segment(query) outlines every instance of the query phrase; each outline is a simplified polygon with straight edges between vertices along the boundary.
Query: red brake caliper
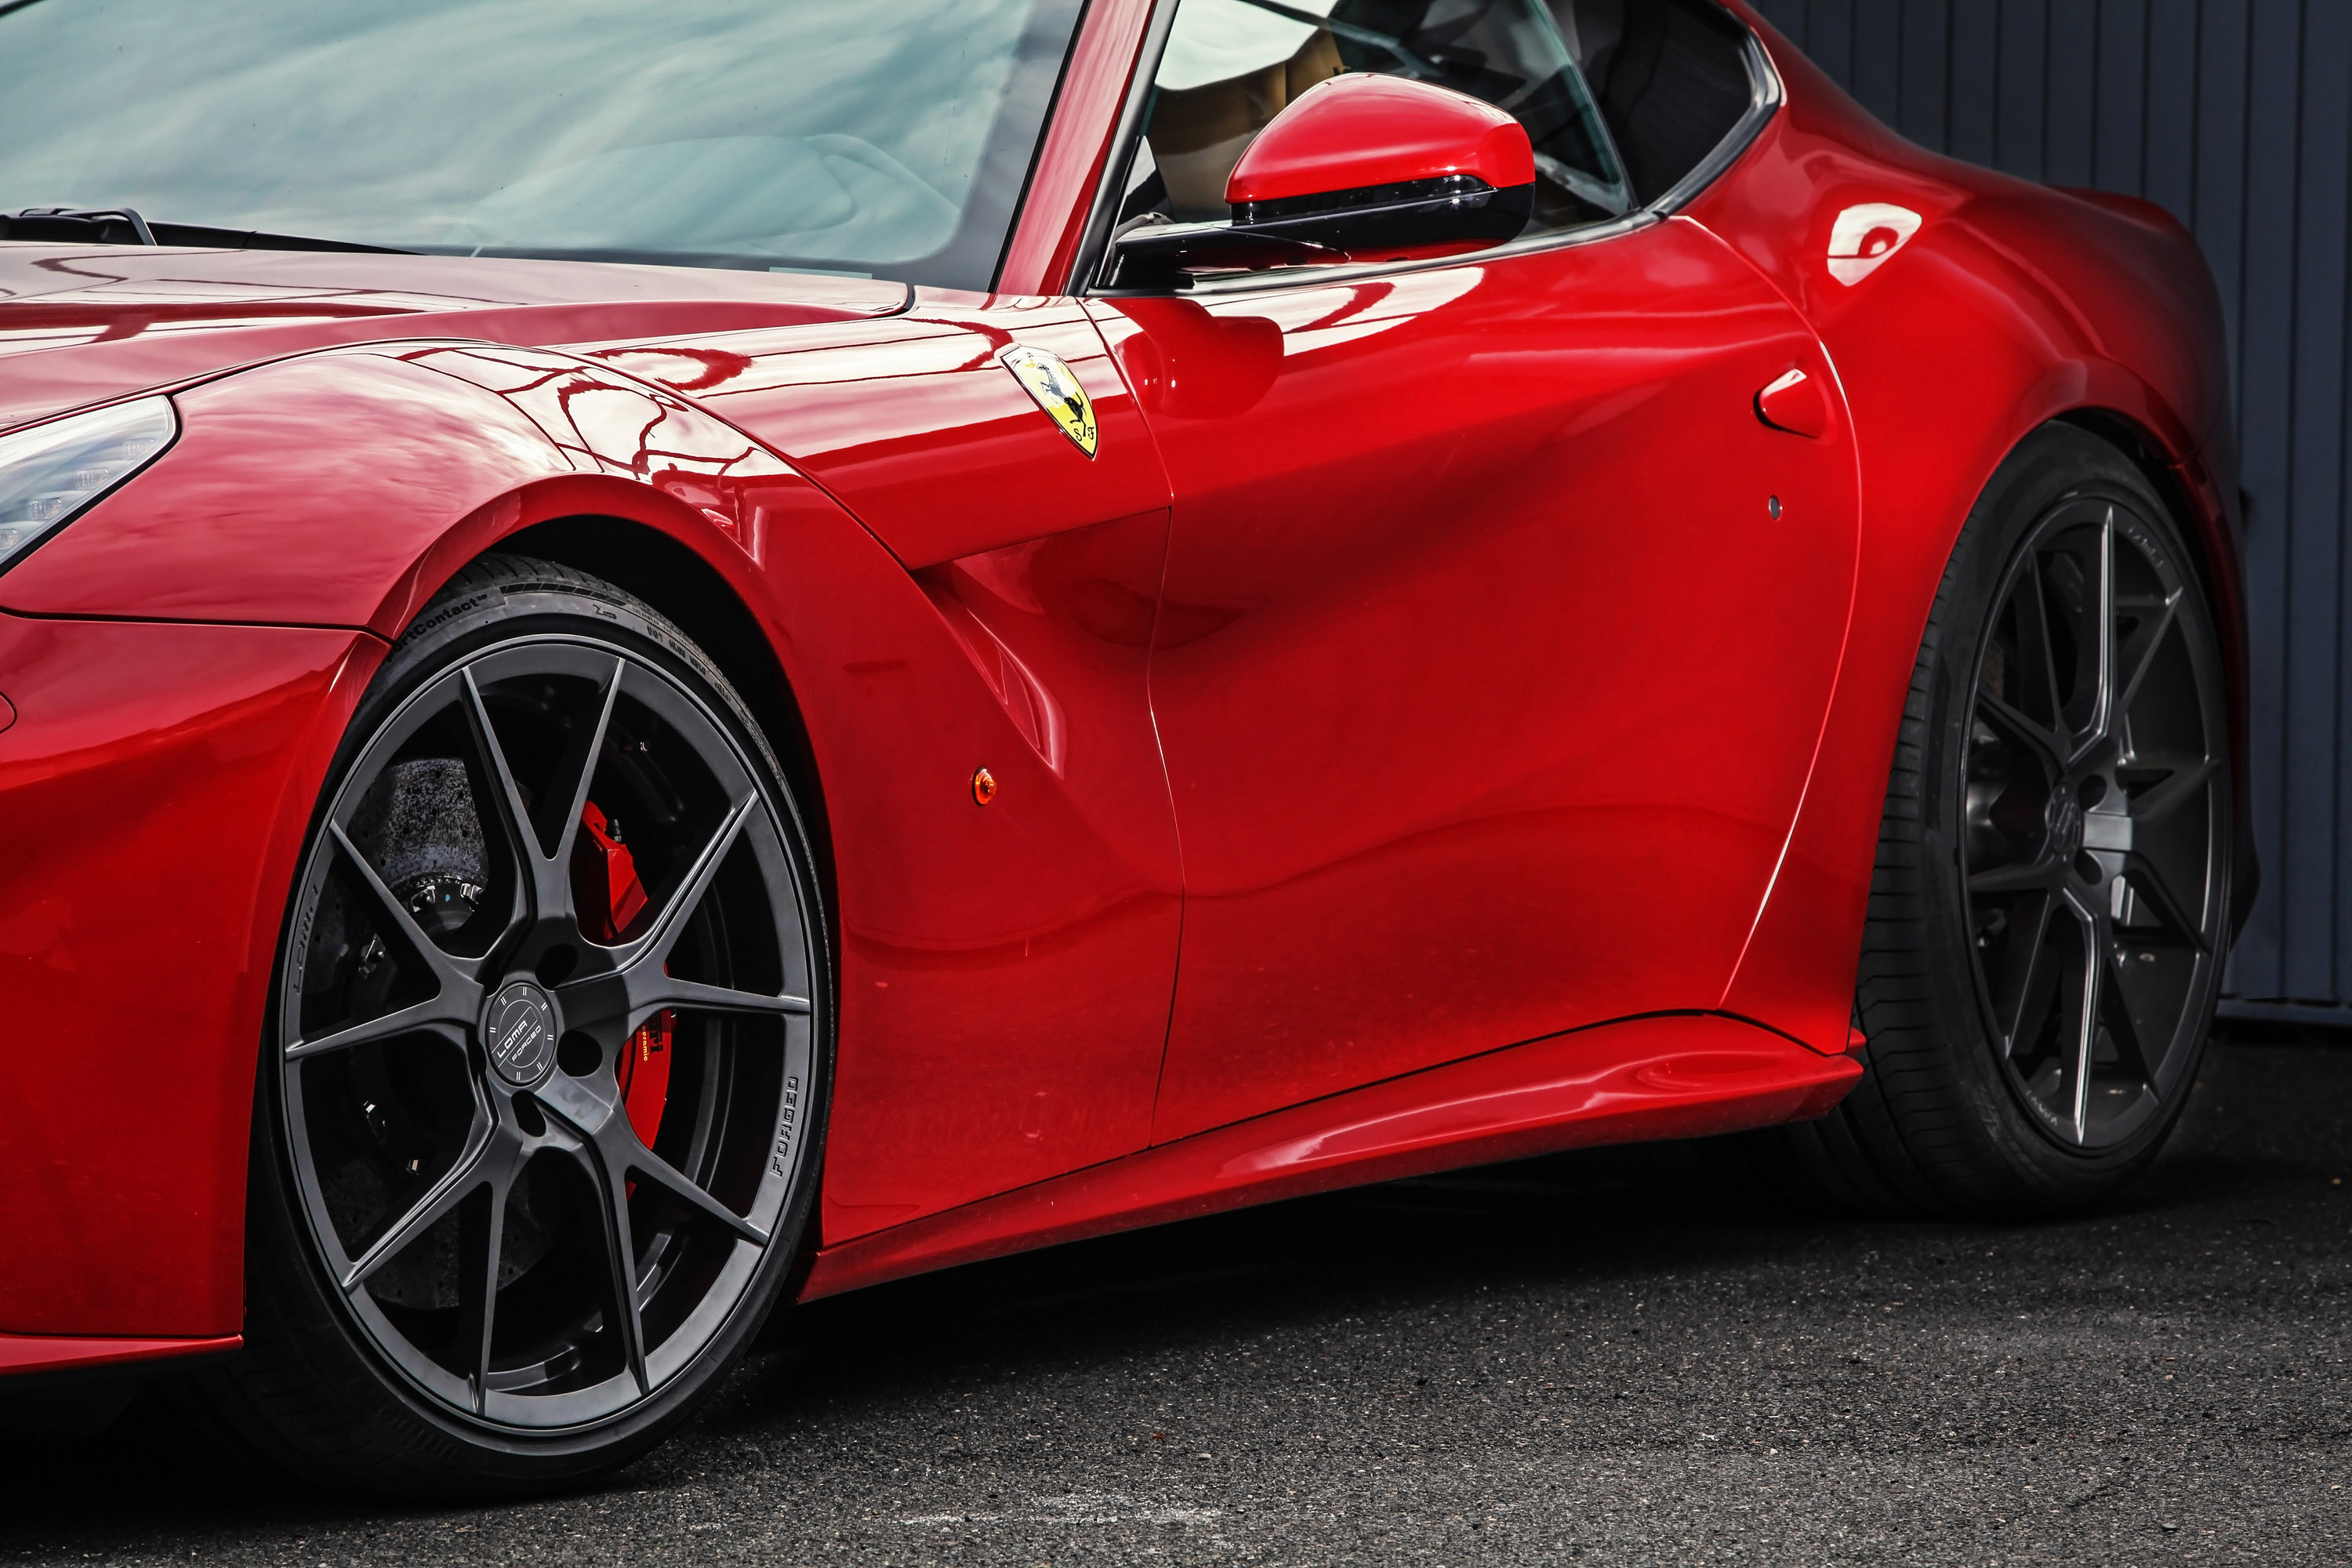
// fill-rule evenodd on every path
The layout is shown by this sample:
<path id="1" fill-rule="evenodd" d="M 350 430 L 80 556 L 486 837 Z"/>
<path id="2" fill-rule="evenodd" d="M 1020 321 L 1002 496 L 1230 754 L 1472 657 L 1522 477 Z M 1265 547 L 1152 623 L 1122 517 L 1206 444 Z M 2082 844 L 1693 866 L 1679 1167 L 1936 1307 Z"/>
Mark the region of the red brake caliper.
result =
<path id="1" fill-rule="evenodd" d="M 619 838 L 617 827 L 592 801 L 583 806 L 579 850 L 574 857 L 574 879 L 583 924 L 594 923 L 589 934 L 604 942 L 615 942 L 648 902 L 630 850 Z M 648 1147 L 655 1142 L 667 1098 L 675 1015 L 666 1009 L 646 1021 L 631 1036 L 616 1066 L 616 1076 L 633 1129 Z"/>

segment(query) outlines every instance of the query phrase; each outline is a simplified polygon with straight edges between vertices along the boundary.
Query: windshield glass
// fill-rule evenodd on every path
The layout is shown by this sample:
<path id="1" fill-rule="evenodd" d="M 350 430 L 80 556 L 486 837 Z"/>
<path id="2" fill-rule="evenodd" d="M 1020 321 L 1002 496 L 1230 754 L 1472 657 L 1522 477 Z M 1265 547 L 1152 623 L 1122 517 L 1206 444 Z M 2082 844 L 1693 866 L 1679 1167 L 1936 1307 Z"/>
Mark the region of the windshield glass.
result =
<path id="1" fill-rule="evenodd" d="M 1075 22 L 1079 0 L 246 0 L 231 6 L 175 0 L 40 0 L 0 10 L 0 213 L 34 207 L 133 208 L 151 224 L 257 231 L 443 254 L 546 257 L 841 272 L 982 289 L 992 279 Z"/>

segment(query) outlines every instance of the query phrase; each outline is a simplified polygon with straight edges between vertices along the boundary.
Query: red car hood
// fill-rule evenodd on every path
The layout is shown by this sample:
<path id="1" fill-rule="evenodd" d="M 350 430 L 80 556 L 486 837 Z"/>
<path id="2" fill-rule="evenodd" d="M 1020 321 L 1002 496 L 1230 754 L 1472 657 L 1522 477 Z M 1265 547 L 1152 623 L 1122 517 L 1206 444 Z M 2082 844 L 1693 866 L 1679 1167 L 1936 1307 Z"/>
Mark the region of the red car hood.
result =
<path id="1" fill-rule="evenodd" d="M 402 338 L 462 338 L 538 347 L 891 315 L 910 300 L 906 285 L 855 278 L 615 264 L 376 254 L 58 246 L 0 241 L 0 430 L 92 403 L 206 377 L 226 369 L 334 344 Z"/>

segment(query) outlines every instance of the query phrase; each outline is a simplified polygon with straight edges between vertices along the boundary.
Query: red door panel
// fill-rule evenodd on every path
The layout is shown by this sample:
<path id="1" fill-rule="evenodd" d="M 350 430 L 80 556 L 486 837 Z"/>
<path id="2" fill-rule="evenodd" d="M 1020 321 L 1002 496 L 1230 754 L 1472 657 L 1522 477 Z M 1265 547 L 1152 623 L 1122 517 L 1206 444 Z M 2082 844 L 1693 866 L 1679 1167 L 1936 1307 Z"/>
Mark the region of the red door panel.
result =
<path id="1" fill-rule="evenodd" d="M 1754 400 L 1791 368 L 1827 377 L 1815 342 L 1796 313 L 1744 263 L 1697 226 L 1675 220 L 1611 240 L 1431 269 L 1211 297 L 1105 300 L 1094 307 L 1160 444 L 1175 494 L 1169 569 L 1150 668 L 1153 707 L 1176 803 L 1187 900 L 1181 973 L 1153 1137 L 1161 1141 L 1418 1068 L 1612 1016 L 1717 1005 L 1769 881 L 1810 768 L 1851 601 L 1856 521 L 1853 466 L 1842 412 L 1815 437 L 1769 428 Z"/>

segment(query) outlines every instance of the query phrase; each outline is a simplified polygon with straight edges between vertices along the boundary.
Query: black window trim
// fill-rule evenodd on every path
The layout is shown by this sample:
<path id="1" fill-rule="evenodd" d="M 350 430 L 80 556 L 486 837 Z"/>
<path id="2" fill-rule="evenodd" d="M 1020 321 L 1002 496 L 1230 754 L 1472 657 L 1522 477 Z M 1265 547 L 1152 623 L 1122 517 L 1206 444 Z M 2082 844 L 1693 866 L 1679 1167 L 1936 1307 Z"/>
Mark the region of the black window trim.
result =
<path id="1" fill-rule="evenodd" d="M 1078 298 L 1163 297 L 1172 292 L 1193 298 L 1219 297 L 1309 285 L 1393 276 L 1606 241 L 1648 228 L 1686 206 L 1738 161 L 1786 101 L 1780 74 L 1755 32 L 1725 10 L 1725 22 L 1739 29 L 1750 87 L 1750 103 L 1741 117 L 1709 153 L 1655 200 L 1608 222 L 1536 236 L 1475 252 L 1416 261 L 1281 268 L 1197 282 L 1186 289 L 1111 287 L 1103 281 L 1111 233 L 1160 64 L 1181 0 L 1157 0 L 1114 134 L 1114 156 L 1107 161 L 1066 291 Z"/>
<path id="2" fill-rule="evenodd" d="M 1743 40 L 1743 55 L 1750 81 L 1751 96 L 1748 109 L 1708 154 L 1645 209 L 1662 217 L 1670 216 L 1692 201 L 1738 162 L 1785 101 L 1783 84 L 1775 65 L 1754 32 L 1726 11 L 1725 19 L 1738 29 Z"/>

